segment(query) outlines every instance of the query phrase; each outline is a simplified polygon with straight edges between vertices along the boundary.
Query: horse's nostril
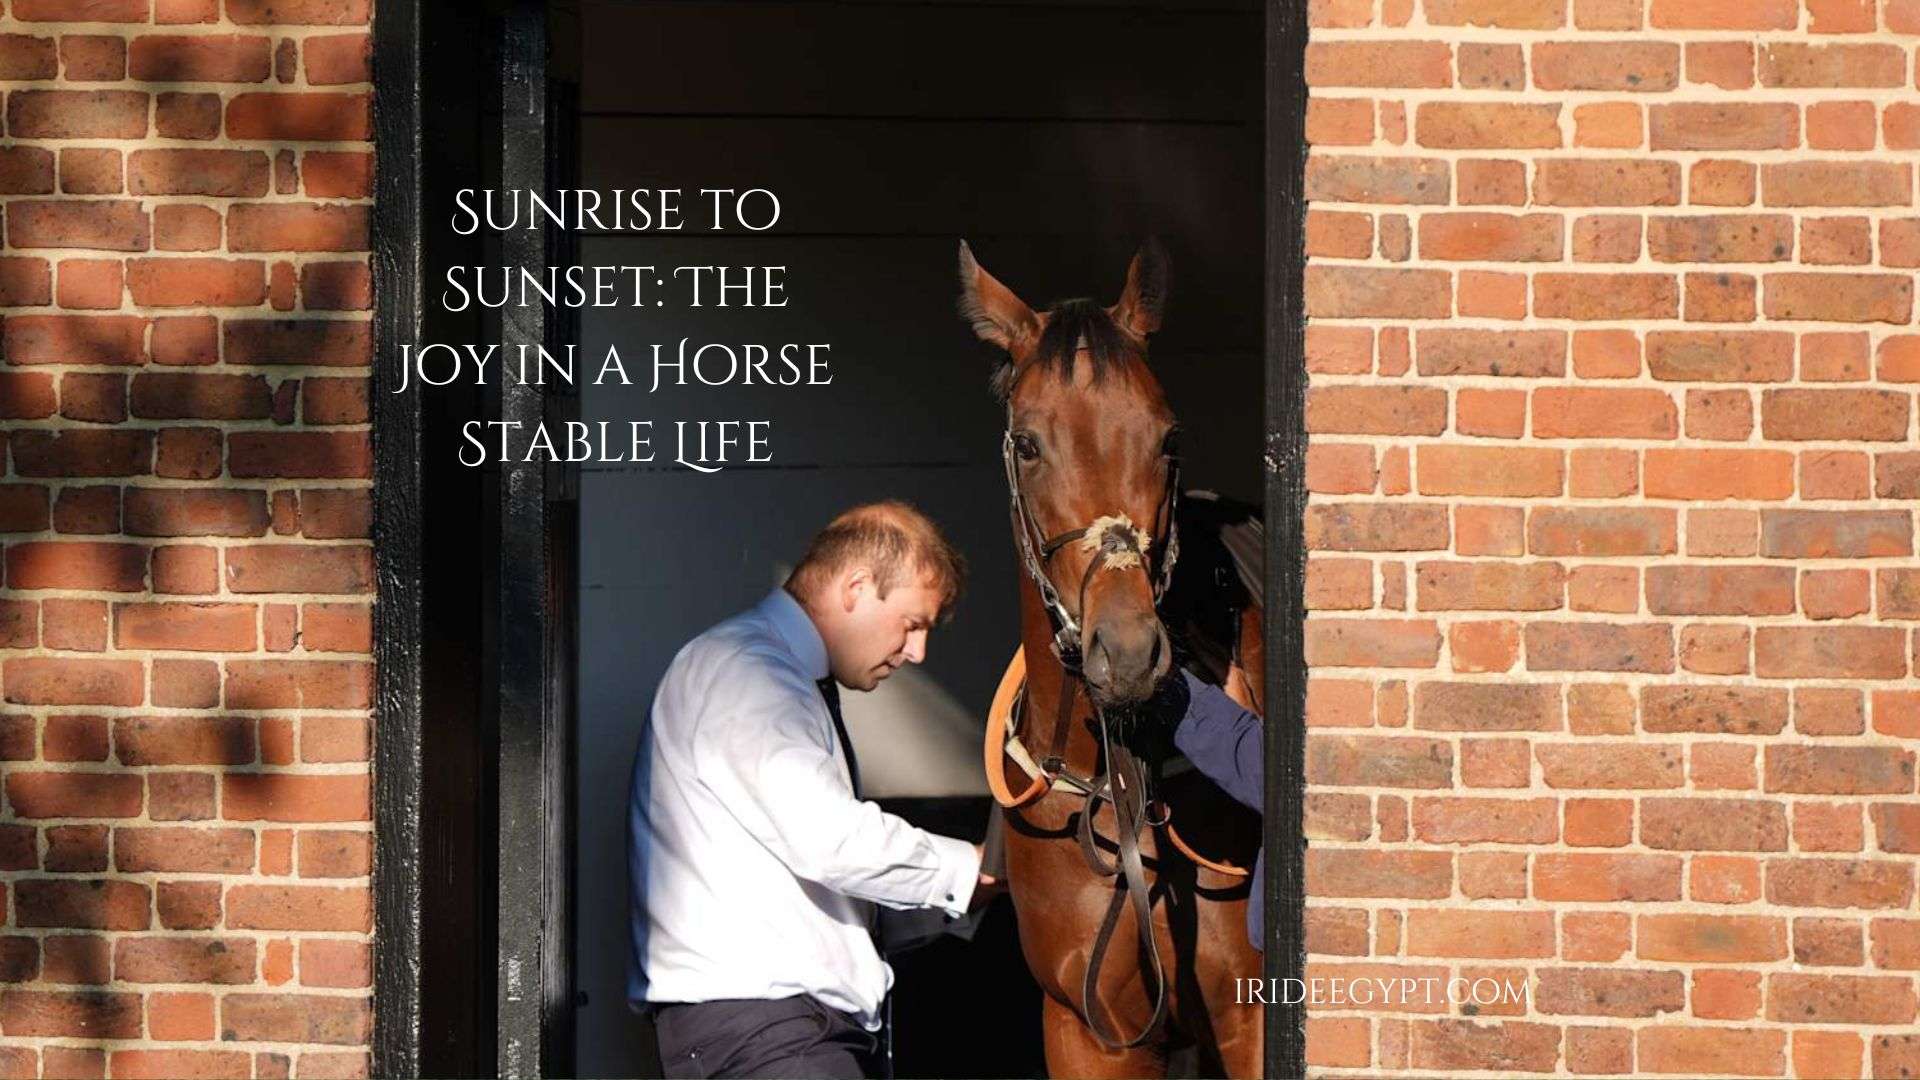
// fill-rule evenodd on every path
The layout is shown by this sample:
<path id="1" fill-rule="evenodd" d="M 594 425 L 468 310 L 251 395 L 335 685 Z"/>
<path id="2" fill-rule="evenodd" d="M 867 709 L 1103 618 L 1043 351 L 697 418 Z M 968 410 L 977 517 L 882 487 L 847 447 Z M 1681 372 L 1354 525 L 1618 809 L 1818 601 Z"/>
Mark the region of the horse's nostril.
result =
<path id="1" fill-rule="evenodd" d="M 1090 637 L 1085 653 L 1085 674 L 1090 681 L 1099 684 L 1104 684 L 1109 680 L 1112 669 L 1111 658 L 1097 630 Z"/>

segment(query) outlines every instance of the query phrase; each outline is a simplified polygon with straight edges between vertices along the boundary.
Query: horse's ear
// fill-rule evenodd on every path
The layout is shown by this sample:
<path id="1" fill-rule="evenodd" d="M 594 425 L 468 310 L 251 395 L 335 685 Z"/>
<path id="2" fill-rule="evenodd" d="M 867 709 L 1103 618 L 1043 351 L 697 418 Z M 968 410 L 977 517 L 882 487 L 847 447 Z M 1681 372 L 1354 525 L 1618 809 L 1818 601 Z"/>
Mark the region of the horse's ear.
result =
<path id="1" fill-rule="evenodd" d="M 1039 320 L 1030 307 L 978 264 L 966 242 L 962 240 L 959 246 L 960 312 L 971 324 L 978 337 L 1013 353 L 1039 333 Z"/>
<path id="2" fill-rule="evenodd" d="M 1108 311 L 1115 321 L 1138 337 L 1144 338 L 1160 328 L 1166 303 L 1169 278 L 1167 257 L 1158 240 L 1150 237 L 1132 259 L 1120 299 Z"/>

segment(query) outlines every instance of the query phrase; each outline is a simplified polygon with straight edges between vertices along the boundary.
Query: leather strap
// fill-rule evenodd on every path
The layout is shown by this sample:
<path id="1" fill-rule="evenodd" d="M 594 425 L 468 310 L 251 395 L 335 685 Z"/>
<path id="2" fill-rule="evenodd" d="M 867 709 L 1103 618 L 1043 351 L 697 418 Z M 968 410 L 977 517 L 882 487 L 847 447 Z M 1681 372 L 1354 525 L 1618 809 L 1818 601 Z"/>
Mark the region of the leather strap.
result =
<path id="1" fill-rule="evenodd" d="M 1091 821 L 1102 793 L 1090 794 L 1082 817 L 1080 835 L 1083 852 L 1094 869 L 1105 876 L 1120 875 L 1113 898 L 1094 943 L 1083 980 L 1082 1001 L 1088 1028 L 1107 1050 L 1129 1049 L 1143 1044 L 1157 1032 L 1166 1017 L 1167 983 L 1152 924 L 1152 899 L 1139 849 L 1139 834 L 1146 825 L 1148 793 L 1141 763 L 1125 745 L 1112 745 L 1105 717 L 1101 717 L 1101 735 L 1108 762 L 1106 796 L 1114 807 L 1118 856 L 1114 865 L 1098 858 L 1092 840 Z M 1096 1007 L 1097 984 L 1123 902 L 1130 902 L 1153 996 L 1152 1014 L 1140 1031 L 1125 1040 L 1107 1029 Z"/>

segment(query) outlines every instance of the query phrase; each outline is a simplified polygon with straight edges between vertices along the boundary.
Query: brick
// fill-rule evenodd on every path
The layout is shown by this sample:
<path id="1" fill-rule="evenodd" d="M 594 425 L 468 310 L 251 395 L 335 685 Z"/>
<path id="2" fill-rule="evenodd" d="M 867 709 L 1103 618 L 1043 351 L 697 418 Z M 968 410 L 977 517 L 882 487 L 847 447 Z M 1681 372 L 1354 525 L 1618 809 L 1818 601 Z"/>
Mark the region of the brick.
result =
<path id="1" fill-rule="evenodd" d="M 270 42 L 266 37 L 251 35 L 146 35 L 134 39 L 130 52 L 130 66 L 134 78 L 151 82 L 213 82 L 246 83 L 264 81 L 269 73 Z"/>
<path id="2" fill-rule="evenodd" d="M 1648 732 L 1741 735 L 1773 735 L 1785 729 L 1788 700 L 1784 690 L 1759 687 L 1681 684 L 1645 686 L 1641 693 L 1642 727 Z"/>
<path id="3" fill-rule="evenodd" d="M 0 194 L 9 195 L 52 194 L 55 183 L 55 154 L 46 148 L 23 145 L 0 147 Z M 5 77 L 5 65 L 7 35 L 0 35 L 0 77 Z"/>
<path id="4" fill-rule="evenodd" d="M 336 85 L 371 82 L 370 34 L 321 35 L 307 36 L 302 45 L 308 83 L 312 85 Z"/>
<path id="5" fill-rule="evenodd" d="M 1544 781 L 1550 787 L 1558 789 L 1651 789 L 1679 787 L 1682 781 L 1681 753 L 1679 747 L 1667 745 L 1617 746 L 1602 744 L 1543 744 L 1535 747 L 1535 754 L 1541 764 Z"/>
<path id="6" fill-rule="evenodd" d="M 256 260 L 187 259 L 129 259 L 126 284 L 136 304 L 152 307 L 249 307 L 257 305 L 265 298 L 264 262 Z"/>
<path id="7" fill-rule="evenodd" d="M 121 153 L 117 150 L 73 147 L 63 149 L 60 154 L 60 185 L 63 192 L 69 194 L 120 194 L 123 190 Z"/>
<path id="8" fill-rule="evenodd" d="M 1681 55 L 1679 45 L 1667 42 L 1611 41 L 1586 41 L 1578 42 L 1543 42 L 1532 47 L 1534 86 L 1548 91 L 1585 90 L 1656 92 L 1674 89 L 1678 82 Z"/>
<path id="9" fill-rule="evenodd" d="M 1911 275 L 1820 273 L 1781 273 L 1765 275 L 1765 312 L 1770 319 L 1860 323 L 1881 322 L 1903 325 L 1911 320 L 1913 309 L 1913 285 Z"/>
<path id="10" fill-rule="evenodd" d="M 1864 929 L 1859 922 L 1851 919 L 1817 918 L 1794 918 L 1792 926 L 1793 954 L 1796 964 L 1806 966 L 1843 967 L 1859 967 L 1865 962 Z"/>
<path id="11" fill-rule="evenodd" d="M 1607 389 L 1586 387 L 1558 387 L 1535 390 L 1532 401 L 1533 435 L 1539 438 L 1615 438 L 1670 439 L 1678 435 L 1678 412 L 1671 397 L 1662 390 Z"/>
<path id="12" fill-rule="evenodd" d="M 1425 0 L 1424 7 L 1429 24 L 1437 26 L 1468 26 L 1531 30 L 1557 29 L 1565 24 L 1565 0 Z"/>
<path id="13" fill-rule="evenodd" d="M 336 878 L 363 877 L 371 872 L 371 833 L 320 829 L 309 829 L 299 831 L 297 843 L 299 873 L 302 878 Z"/>
<path id="14" fill-rule="evenodd" d="M 1657 0 L 1651 0 L 1650 25 L 1660 29 L 1755 30 L 1789 30 L 1797 27 L 1799 16 L 1798 4 L 1793 0 Z"/>
<path id="15" fill-rule="evenodd" d="M 1796 88 L 1849 87 L 1897 87 L 1904 84 L 1906 75 L 1906 55 L 1898 46 L 1877 44 L 1824 44 L 1777 41 L 1764 44 L 1759 50 L 1759 78 L 1762 86 Z"/>
<path id="16" fill-rule="evenodd" d="M 1752 214 L 1746 215 L 1664 216 L 1649 219 L 1647 229 L 1649 252 L 1659 262 L 1767 262 L 1791 259 L 1794 244 L 1793 219 L 1787 215 Z"/>
<path id="17" fill-rule="evenodd" d="M 1309 507 L 1305 527 L 1306 542 L 1310 548 L 1322 550 L 1426 550 L 1446 548 L 1448 541 L 1447 517 L 1444 509 L 1438 507 L 1344 502 Z M 352 520 L 359 529 L 360 512 L 355 511 Z M 303 520 L 309 512 L 303 493 Z M 317 536 L 308 528 L 307 535 Z"/>
<path id="18" fill-rule="evenodd" d="M 17 138 L 44 139 L 137 139 L 147 136 L 149 95 L 144 92 L 120 90 L 36 90 L 16 89 L 7 95 L 6 110 L 8 133 Z"/>
<path id="19" fill-rule="evenodd" d="M 322 709 L 357 709 L 370 707 L 372 665 L 364 662 L 276 660 L 229 660 L 226 664 L 226 702 L 229 707 L 239 709 L 308 708 Z"/>
<path id="20" fill-rule="evenodd" d="M 265 155 L 256 151 L 217 149 L 170 149 L 135 150 L 128 158 L 129 183 L 134 194 L 203 195 L 227 197 L 264 195 L 267 190 L 268 164 Z"/>
<path id="21" fill-rule="evenodd" d="M 136 252 L 147 250 L 151 243 L 149 217 L 139 202 L 118 200 L 51 201 L 13 201 L 7 208 L 7 238 L 10 246 L 20 248 L 78 248 L 113 251 Z"/>
<path id="22" fill-rule="evenodd" d="M 1648 847 L 1665 850 L 1711 851 L 1778 851 L 1786 849 L 1787 826 L 1784 807 L 1781 803 L 1738 799 L 1670 798 L 1649 798 L 1641 802 L 1641 838 Z"/>
<path id="23" fill-rule="evenodd" d="M 1679 900 L 1682 862 L 1678 856 L 1637 854 L 1547 852 L 1534 857 L 1533 892 L 1538 900 L 1583 902 L 1650 901 Z"/>
<path id="24" fill-rule="evenodd" d="M 1531 622 L 1524 629 L 1528 669 L 1536 671 L 1638 671 L 1664 673 L 1673 671 L 1674 646 L 1671 626 L 1659 623 L 1636 624 Z"/>
<path id="25" fill-rule="evenodd" d="M 1431 444 L 1419 446 L 1417 453 L 1420 492 L 1431 495 L 1485 495 L 1507 497 L 1558 496 L 1563 488 L 1564 456 L 1558 449 Z"/>
<path id="26" fill-rule="evenodd" d="M 1689 963 L 1761 963 L 1783 959 L 1788 955 L 1786 921 L 1776 917 L 1678 914 L 1643 914 L 1638 917 L 1636 931 L 1636 955 L 1644 960 Z"/>
<path id="27" fill-rule="evenodd" d="M 1343 41 L 1314 41 L 1307 44 L 1304 71 L 1306 82 L 1312 87 L 1383 87 L 1440 88 L 1452 85 L 1452 49 L 1443 42 L 1397 41 L 1367 42 Z"/>
<path id="28" fill-rule="evenodd" d="M 1865 218 L 1825 218 L 1807 220 L 1802 223 L 1801 238 L 1801 262 L 1813 265 L 1863 265 L 1871 262 L 1871 223 Z"/>
<path id="29" fill-rule="evenodd" d="M 1777 440 L 1866 440 L 1905 441 L 1909 422 L 1909 396 L 1889 391 L 1799 389 L 1765 391 L 1762 396 L 1762 432 L 1765 438 Z"/>
<path id="30" fill-rule="evenodd" d="M 1768 207 L 1863 207 L 1906 206 L 1912 204 L 1912 175 L 1910 166 L 1904 162 L 1882 161 L 1789 161 L 1764 165 L 1761 170 L 1762 200 Z"/>
<path id="31" fill-rule="evenodd" d="M 1488 843 L 1551 844 L 1558 838 L 1557 801 L 1550 799 L 1528 800 L 1420 797 L 1413 800 L 1413 833 L 1425 843 Z"/>
<path id="32" fill-rule="evenodd" d="M 170 937 L 122 938 L 115 943 L 114 958 L 116 978 L 135 983 L 181 983 L 248 984 L 254 981 L 256 960 L 254 940 L 245 938 Z"/>
<path id="33" fill-rule="evenodd" d="M 1522 162 L 1462 159 L 1457 163 L 1458 185 L 1458 200 L 1461 205 L 1521 205 L 1527 201 L 1526 167 Z"/>
<path id="34" fill-rule="evenodd" d="M 238 252 L 290 251 L 362 251 L 370 248 L 368 207 L 362 205 L 301 204 L 295 203 L 238 203 L 228 210 L 228 243 L 230 250 Z"/>
<path id="35" fill-rule="evenodd" d="M 1504 959 L 1553 956 L 1555 952 L 1555 934 L 1553 913 L 1546 911 L 1528 912 L 1415 909 L 1407 913 L 1407 952 L 1409 956 L 1476 957 Z"/>
<path id="36" fill-rule="evenodd" d="M 1912 554 L 1913 548 L 1912 523 L 1903 511 L 1877 511 L 1769 510 L 1762 513 L 1761 553 L 1769 557 L 1802 558 L 1840 557 L 1851 558 L 1898 556 Z"/>
<path id="37" fill-rule="evenodd" d="M 1660 615 L 1790 615 L 1794 610 L 1795 581 L 1792 567 L 1734 566 L 1654 566 L 1647 569 L 1647 601 L 1650 612 Z"/>
<path id="38" fill-rule="evenodd" d="M 162 92 L 154 97 L 154 130 L 162 137 L 204 140 L 216 138 L 220 134 L 221 120 L 221 97 L 217 94 L 205 93 Z"/>
<path id="39" fill-rule="evenodd" d="M 1558 261 L 1563 253 L 1561 218 L 1553 214 L 1511 215 L 1484 213 L 1425 214 L 1420 223 L 1420 255 L 1425 259 L 1519 262 L 1536 261 Z"/>
<path id="40" fill-rule="evenodd" d="M 1756 199 L 1758 182 L 1758 169 L 1753 165 L 1745 162 L 1718 160 L 1704 160 L 1693 165 L 1689 173 L 1688 202 L 1705 206 L 1743 207 L 1752 205 Z"/>
<path id="41" fill-rule="evenodd" d="M 324 320 L 272 320 L 232 319 L 225 322 L 225 345 L 227 361 L 232 364 L 253 365 L 368 366 L 372 360 L 371 324 L 365 321 L 332 319 Z"/>
<path id="42" fill-rule="evenodd" d="M 150 895 L 147 885 L 121 880 L 87 881 L 21 879 L 15 885 L 15 923 L 23 927 L 53 927 L 116 930 L 144 930 L 150 925 Z M 0 1012 L 5 1012 L 4 1000 L 0 998 Z M 0 1024 L 7 1024 L 5 1017 L 0 1016 Z"/>
<path id="43" fill-rule="evenodd" d="M 1461 1070 L 1496 1070 L 1522 1072 L 1550 1071 L 1558 1055 L 1559 1029 L 1548 1025 L 1509 1021 L 1485 1025 L 1465 1020 L 1420 1021 L 1412 1026 L 1410 1051 L 1416 1067 L 1457 1072 Z"/>
<path id="44" fill-rule="evenodd" d="M 1420 104 L 1416 111 L 1416 139 L 1421 146 L 1442 149 L 1532 148 L 1559 148 L 1563 143 L 1559 122 L 1560 105 L 1513 104 L 1445 101 L 1431 101 Z"/>
<path id="45" fill-rule="evenodd" d="M 370 101 L 367 93 L 309 92 L 248 92 L 235 95 L 226 105 L 226 130 L 229 137 L 244 140 L 343 142 L 368 140 L 371 136 Z"/>
<path id="46" fill-rule="evenodd" d="M 227 15 L 233 22 L 244 25 L 365 25 L 371 20 L 371 0 L 227 0 Z"/>
<path id="47" fill-rule="evenodd" d="M 367 887 L 298 886 L 237 884 L 228 889 L 227 925 L 235 929 L 357 932 L 363 933 L 371 930 L 371 892 Z"/>
<path id="48" fill-rule="evenodd" d="M 1757 1016 L 1760 1010 L 1762 995 L 1762 978 L 1758 973 L 1721 969 L 1698 969 L 1693 973 L 1692 986 L 1693 1015 L 1705 1019 L 1730 1020 L 1748 1020 Z"/>
<path id="49" fill-rule="evenodd" d="M 1650 147 L 1655 150 L 1794 149 L 1800 141 L 1799 108 L 1793 104 L 1748 102 L 1656 104 L 1649 108 Z"/>
<path id="50" fill-rule="evenodd" d="M 1575 128 L 1574 145 L 1580 147 L 1623 149 L 1641 148 L 1645 139 L 1640 105 L 1632 102 L 1607 102 L 1578 105 L 1573 111 Z"/>
<path id="51" fill-rule="evenodd" d="M 1674 381 L 1716 381 L 1733 382 L 1784 381 L 1791 378 L 1793 369 L 1793 337 L 1784 333 L 1742 331 L 1656 331 L 1647 336 L 1647 361 L 1650 374 L 1656 379 Z"/>
<path id="52" fill-rule="evenodd" d="M 1679 289 L 1675 278 L 1665 274 L 1585 274 L 1541 273 L 1534 280 L 1534 313 L 1537 317 L 1582 320 L 1669 319 L 1679 317 Z"/>
<path id="53" fill-rule="evenodd" d="M 1654 508 L 1626 507 L 1617 508 L 1541 507 L 1532 511 L 1528 520 L 1527 549 L 1535 554 L 1588 556 L 1669 554 L 1677 551 L 1677 520 L 1672 512 Z"/>
<path id="54" fill-rule="evenodd" d="M 1801 1023 L 1912 1024 L 1916 1015 L 1916 1000 L 1910 978 L 1776 972 L 1769 976 L 1768 1019 Z"/>
<path id="55" fill-rule="evenodd" d="M 1636 971 L 1595 968 L 1553 968 L 1540 970 L 1533 997 L 1537 1009 L 1547 1015 L 1578 1015 L 1644 1018 L 1682 1010 L 1685 1005 L 1685 986 L 1682 974 L 1674 971 Z"/>
<path id="56" fill-rule="evenodd" d="M 1415 335 L 1419 370 L 1422 375 L 1448 375 L 1471 374 L 1524 377 L 1562 376 L 1566 366 L 1566 336 L 1560 331 L 1494 331 L 1463 329 L 1422 329 Z"/>
<path id="57" fill-rule="evenodd" d="M 1306 270 L 1306 303 L 1309 316 L 1320 318 L 1368 317 L 1411 318 L 1442 318 L 1451 314 L 1451 282 L 1444 271 L 1379 269 L 1313 264 Z"/>
<path id="58" fill-rule="evenodd" d="M 1851 746 L 1771 746 L 1766 749 L 1766 791 L 1808 794 L 1909 794 L 1915 789 L 1913 753 L 1889 747 Z"/>
<path id="59" fill-rule="evenodd" d="M 1328 849 L 1316 847 L 1308 851 L 1306 863 L 1309 893 L 1318 897 L 1388 897 L 1443 898 L 1450 894 L 1452 883 L 1452 857 L 1444 852 L 1408 851 L 1374 851 L 1359 849 Z"/>
<path id="60" fill-rule="evenodd" d="M 1524 89 L 1526 84 L 1526 68 L 1523 48 L 1519 45 L 1462 43 L 1458 51 L 1459 84 L 1464 88 L 1513 91 Z"/>
<path id="61" fill-rule="evenodd" d="M 1418 387 L 1324 386 L 1309 390 L 1305 409 L 1308 431 L 1319 433 L 1363 433 L 1367 434 L 1438 435 L 1446 429 L 1447 395 L 1443 390 Z"/>
<path id="62" fill-rule="evenodd" d="M 1476 682 L 1421 682 L 1414 690 L 1414 721 L 1416 727 L 1429 730 L 1466 731 L 1548 731 L 1561 729 L 1559 697 L 1554 687 L 1541 684 L 1507 684 Z"/>
<path id="63" fill-rule="evenodd" d="M 1449 198 L 1448 162 L 1439 159 L 1314 155 L 1307 162 L 1305 181 L 1306 198 L 1316 202 L 1343 202 L 1403 204 L 1445 204 Z M 308 178 L 310 190 L 314 180 L 310 164 Z"/>
<path id="64" fill-rule="evenodd" d="M 360 1045 L 370 1039 L 372 1027 L 371 1000 L 360 996 L 234 993 L 223 996 L 220 1003 L 222 1032 L 238 1039 L 258 1041 Z"/>
<path id="65" fill-rule="evenodd" d="M 363 198 L 372 195 L 372 155 L 365 152 L 309 150 L 301 156 L 301 173 L 307 196 L 319 198 Z M 1445 162 L 1438 162 L 1438 176 L 1443 192 L 1447 182 Z M 1429 164 L 1428 171 L 1434 171 Z"/>

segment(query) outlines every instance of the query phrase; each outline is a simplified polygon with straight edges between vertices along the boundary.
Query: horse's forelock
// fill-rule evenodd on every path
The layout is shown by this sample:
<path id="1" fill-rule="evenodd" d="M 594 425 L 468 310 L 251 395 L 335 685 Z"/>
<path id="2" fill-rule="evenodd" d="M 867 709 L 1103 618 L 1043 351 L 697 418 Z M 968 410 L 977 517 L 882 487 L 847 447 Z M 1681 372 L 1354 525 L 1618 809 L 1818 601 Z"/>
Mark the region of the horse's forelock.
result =
<path id="1" fill-rule="evenodd" d="M 1090 381 L 1097 385 L 1106 375 L 1123 371 L 1131 359 L 1135 347 L 1132 340 L 1103 306 L 1090 299 L 1078 298 L 1058 302 L 1046 309 L 1044 329 L 1027 364 L 1017 365 L 1010 360 L 994 371 L 990 384 L 996 399 L 1004 402 L 1009 398 L 1021 372 L 1032 367 L 1039 367 L 1064 380 L 1071 380 L 1077 356 L 1084 347 L 1087 356 Z"/>

